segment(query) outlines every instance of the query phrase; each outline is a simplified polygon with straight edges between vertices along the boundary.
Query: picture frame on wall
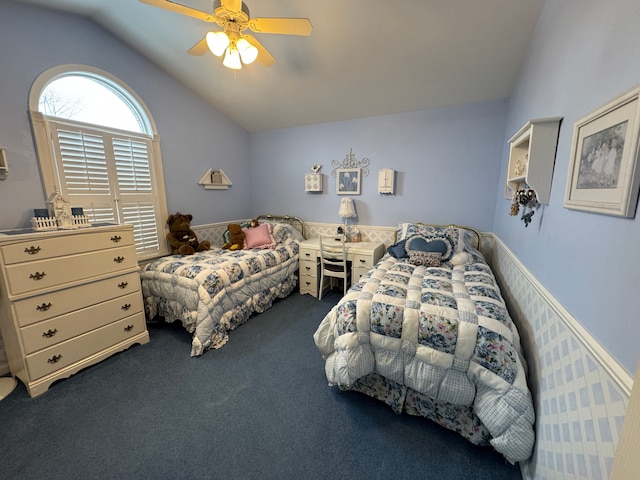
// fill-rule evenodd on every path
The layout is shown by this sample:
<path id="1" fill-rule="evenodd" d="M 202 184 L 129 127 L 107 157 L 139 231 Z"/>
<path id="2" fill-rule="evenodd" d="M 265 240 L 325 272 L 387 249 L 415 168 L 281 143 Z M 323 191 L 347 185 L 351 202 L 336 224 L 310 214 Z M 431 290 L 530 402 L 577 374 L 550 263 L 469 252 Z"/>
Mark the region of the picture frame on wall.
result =
<path id="1" fill-rule="evenodd" d="M 640 179 L 638 169 L 638 151 L 640 128 L 640 86 L 636 86 L 598 109 L 577 120 L 574 125 L 570 162 L 564 204 L 565 208 L 630 218 L 634 218 L 637 204 Z"/>
<path id="2" fill-rule="evenodd" d="M 336 170 L 336 193 L 340 195 L 359 195 L 361 192 L 361 168 L 345 168 Z"/>

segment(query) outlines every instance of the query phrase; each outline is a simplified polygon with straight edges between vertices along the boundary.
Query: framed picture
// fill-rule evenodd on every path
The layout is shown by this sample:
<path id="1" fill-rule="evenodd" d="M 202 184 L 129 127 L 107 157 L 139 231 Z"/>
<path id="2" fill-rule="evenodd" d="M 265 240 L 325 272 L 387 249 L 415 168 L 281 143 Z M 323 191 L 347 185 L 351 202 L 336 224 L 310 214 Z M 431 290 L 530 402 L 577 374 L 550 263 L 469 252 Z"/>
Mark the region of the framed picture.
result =
<path id="1" fill-rule="evenodd" d="M 564 204 L 566 208 L 631 218 L 635 216 L 640 178 L 637 167 L 638 161 L 638 146 L 640 127 L 640 87 L 635 87 L 616 98 L 606 105 L 576 121 L 574 128 L 571 152 L 571 158 Z"/>
<path id="2" fill-rule="evenodd" d="M 359 195 L 361 190 L 361 168 L 349 168 L 345 169 L 336 169 L 336 190 L 337 194 L 354 195 Z"/>

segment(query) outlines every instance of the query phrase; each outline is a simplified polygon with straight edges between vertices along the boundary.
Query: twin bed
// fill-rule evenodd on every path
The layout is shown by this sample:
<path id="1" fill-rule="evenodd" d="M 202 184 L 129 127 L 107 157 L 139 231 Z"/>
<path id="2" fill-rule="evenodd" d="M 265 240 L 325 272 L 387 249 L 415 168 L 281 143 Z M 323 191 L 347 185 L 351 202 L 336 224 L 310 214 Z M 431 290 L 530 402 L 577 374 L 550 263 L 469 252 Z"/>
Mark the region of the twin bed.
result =
<path id="1" fill-rule="evenodd" d="M 507 311 L 495 279 L 479 248 L 480 235 L 470 228 L 405 223 L 399 225 L 396 234 L 398 241 L 368 274 L 362 277 L 332 309 L 321 322 L 314 335 L 316 345 L 325 360 L 325 373 L 330 385 L 361 392 L 387 403 L 398 413 L 403 412 L 428 418 L 459 433 L 476 445 L 491 445 L 512 463 L 530 458 L 534 442 L 534 410 L 526 379 L 518 332 Z"/>
<path id="2" fill-rule="evenodd" d="M 303 221 L 296 217 L 263 215 L 257 218 L 263 226 L 269 226 L 270 236 L 269 241 L 250 249 L 226 250 L 216 247 L 189 256 L 173 255 L 160 258 L 145 265 L 141 272 L 141 282 L 147 318 L 163 317 L 165 322 L 180 321 L 186 330 L 193 334 L 191 356 L 201 356 L 206 349 L 222 347 L 228 340 L 228 333 L 247 321 L 255 313 L 260 313 L 270 308 L 274 299 L 287 297 L 297 286 L 299 242 L 304 239 Z"/>
<path id="3" fill-rule="evenodd" d="M 526 379 L 518 332 L 509 315 L 490 267 L 479 250 L 480 236 L 474 229 L 464 227 L 403 223 L 398 225 L 395 243 L 373 269 L 359 280 L 322 320 L 314 335 L 315 344 L 325 361 L 325 373 L 330 385 L 367 394 L 386 403 L 396 412 L 426 417 L 460 434 L 476 445 L 491 445 L 512 463 L 530 458 L 534 442 L 534 410 Z M 206 349 L 220 347 L 228 341 L 228 332 L 248 320 L 251 315 L 268 309 L 275 298 L 284 298 L 296 288 L 299 247 L 304 231 L 303 222 L 295 217 L 265 217 L 260 220 L 270 223 L 274 241 L 269 247 L 230 251 L 214 247 L 209 251 L 185 257 L 178 255 L 164 257 L 146 265 L 141 272 L 143 294 L 148 318 L 162 316 L 166 322 L 178 321 L 193 334 L 191 356 L 201 355 Z"/>

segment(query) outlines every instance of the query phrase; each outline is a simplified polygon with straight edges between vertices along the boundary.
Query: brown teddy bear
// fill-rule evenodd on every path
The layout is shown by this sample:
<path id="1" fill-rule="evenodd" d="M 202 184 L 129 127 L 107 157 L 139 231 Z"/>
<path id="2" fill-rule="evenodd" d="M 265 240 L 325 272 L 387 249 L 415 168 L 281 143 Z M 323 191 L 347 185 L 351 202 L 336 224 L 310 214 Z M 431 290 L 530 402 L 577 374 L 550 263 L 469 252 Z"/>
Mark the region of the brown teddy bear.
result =
<path id="1" fill-rule="evenodd" d="M 178 212 L 168 217 L 167 224 L 169 227 L 169 232 L 167 235 L 167 239 L 173 254 L 191 255 L 196 252 L 206 251 L 210 249 L 210 241 L 199 242 L 195 233 L 190 227 L 190 223 L 193 218 L 192 214 L 182 214 Z"/>
<path id="2" fill-rule="evenodd" d="M 243 249 L 244 245 L 245 235 L 240 224 L 229 224 L 228 229 L 230 236 L 229 241 L 225 243 L 222 247 L 222 249 L 236 250 Z"/>

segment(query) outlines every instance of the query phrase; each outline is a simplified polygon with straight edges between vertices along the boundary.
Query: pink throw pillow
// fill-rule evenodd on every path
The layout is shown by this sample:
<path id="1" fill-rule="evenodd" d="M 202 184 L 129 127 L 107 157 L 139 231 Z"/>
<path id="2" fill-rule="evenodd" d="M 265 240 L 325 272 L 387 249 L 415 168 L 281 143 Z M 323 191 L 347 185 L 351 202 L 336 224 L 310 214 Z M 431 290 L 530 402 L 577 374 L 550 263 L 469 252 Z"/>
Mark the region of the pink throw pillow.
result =
<path id="1" fill-rule="evenodd" d="M 245 240 L 244 249 L 249 249 L 256 248 L 258 249 L 275 248 L 275 242 L 271 233 L 271 224 L 266 223 L 254 228 L 241 229 L 245 235 Z"/>

